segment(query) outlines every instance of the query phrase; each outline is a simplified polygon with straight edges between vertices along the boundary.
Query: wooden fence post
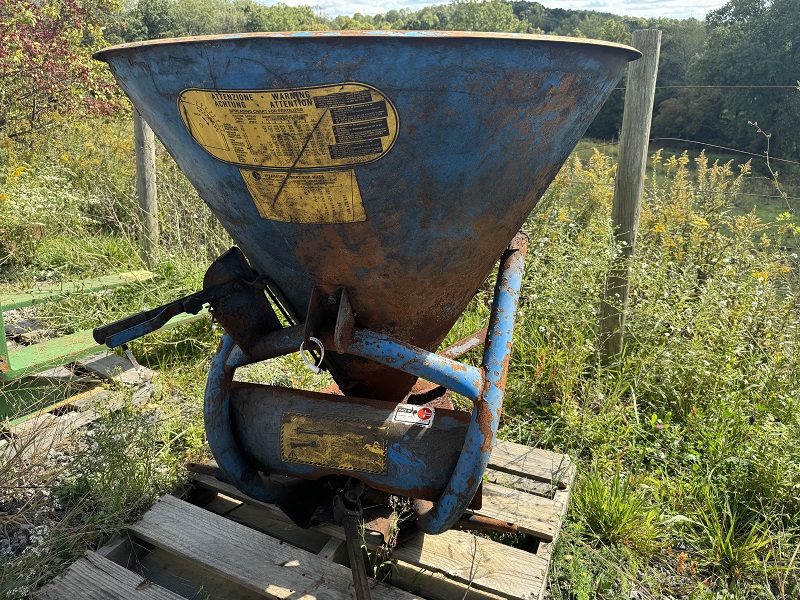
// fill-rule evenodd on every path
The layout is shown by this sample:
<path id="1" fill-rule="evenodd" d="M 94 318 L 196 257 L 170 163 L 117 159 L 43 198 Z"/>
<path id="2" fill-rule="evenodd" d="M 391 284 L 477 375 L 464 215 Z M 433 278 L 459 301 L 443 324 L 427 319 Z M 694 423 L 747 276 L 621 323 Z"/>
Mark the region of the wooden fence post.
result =
<path id="1" fill-rule="evenodd" d="M 643 191 L 649 138 L 660 49 L 661 30 L 646 30 L 633 31 L 631 45 L 642 52 L 642 57 L 629 65 L 620 142 L 618 168 L 616 176 L 612 213 L 615 241 L 621 252 L 613 258 L 601 305 L 600 338 L 601 362 L 606 363 L 622 353 L 625 327 L 625 313 L 628 302 L 631 262 L 634 252 Z"/>
<path id="2" fill-rule="evenodd" d="M 134 107 L 134 135 L 136 162 L 136 186 L 141 227 L 141 237 L 140 242 L 143 255 L 147 264 L 151 266 L 159 240 L 159 231 L 156 184 L 155 143 L 153 131 L 138 111 Z"/>

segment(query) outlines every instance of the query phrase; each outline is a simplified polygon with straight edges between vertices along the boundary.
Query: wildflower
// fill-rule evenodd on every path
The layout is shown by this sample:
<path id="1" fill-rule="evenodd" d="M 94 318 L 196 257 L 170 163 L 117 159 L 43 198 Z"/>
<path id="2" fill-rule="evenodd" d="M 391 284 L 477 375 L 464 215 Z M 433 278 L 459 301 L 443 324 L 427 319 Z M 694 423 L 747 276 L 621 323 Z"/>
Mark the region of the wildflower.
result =
<path id="1" fill-rule="evenodd" d="M 22 176 L 23 173 L 28 170 L 28 167 L 24 165 L 20 165 L 13 170 L 9 173 L 8 178 L 10 180 L 16 179 Z"/>

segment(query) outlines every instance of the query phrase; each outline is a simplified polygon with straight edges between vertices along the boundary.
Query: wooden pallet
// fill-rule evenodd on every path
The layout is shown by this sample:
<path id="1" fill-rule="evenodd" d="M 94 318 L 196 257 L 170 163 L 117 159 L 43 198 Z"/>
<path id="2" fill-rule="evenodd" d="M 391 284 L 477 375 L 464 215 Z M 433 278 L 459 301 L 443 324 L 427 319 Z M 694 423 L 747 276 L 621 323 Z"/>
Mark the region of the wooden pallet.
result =
<path id="1" fill-rule="evenodd" d="M 330 524 L 303 530 L 292 524 L 276 507 L 252 500 L 234 488 L 209 476 L 197 475 L 195 483 L 205 500 L 196 504 L 166 495 L 118 542 L 81 559 L 37 594 L 43 600 L 75 598 L 148 599 L 212 598 L 216 600 L 297 599 L 341 600 L 354 598 L 342 528 Z M 374 600 L 423 598 L 428 600 L 499 599 L 540 600 L 544 594 L 552 549 L 568 504 L 575 469 L 566 456 L 502 441 L 493 454 L 483 492 L 483 508 L 479 514 L 514 522 L 534 541 L 535 550 L 530 552 L 507 546 L 481 535 L 453 530 L 437 536 L 417 534 L 393 552 L 392 558 L 397 564 L 390 583 L 371 582 Z"/>

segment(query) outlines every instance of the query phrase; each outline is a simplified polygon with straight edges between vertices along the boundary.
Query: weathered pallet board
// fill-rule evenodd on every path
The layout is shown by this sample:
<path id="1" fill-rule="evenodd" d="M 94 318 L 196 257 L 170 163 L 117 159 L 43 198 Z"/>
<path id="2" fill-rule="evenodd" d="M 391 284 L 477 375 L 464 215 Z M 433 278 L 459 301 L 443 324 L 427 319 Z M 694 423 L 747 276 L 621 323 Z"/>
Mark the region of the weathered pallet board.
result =
<path id="1" fill-rule="evenodd" d="M 142 385 L 152 380 L 156 372 L 140 365 L 136 369 L 129 360 L 111 352 L 104 351 L 76 360 L 77 364 L 102 378 L 109 379 L 128 385 Z"/>
<path id="2" fill-rule="evenodd" d="M 157 594 L 166 589 L 182 598 L 200 597 L 229 600 L 281 599 L 328 600 L 354 598 L 342 528 L 326 524 L 309 529 L 297 528 L 277 507 L 252 500 L 232 486 L 207 475 L 195 475 L 195 504 L 166 495 L 128 531 L 126 538 L 98 553 L 131 573 L 124 589 L 109 585 L 104 599 L 141 598 L 129 591 L 132 582 Z M 390 584 L 372 581 L 374 599 L 481 600 L 540 600 L 545 592 L 551 552 L 567 507 L 575 469 L 566 456 L 502 441 L 492 458 L 480 513 L 520 524 L 523 531 L 539 544 L 533 552 L 507 546 L 481 535 L 453 530 L 437 536 L 417 534 L 392 552 L 394 567 Z M 87 555 L 80 565 L 40 591 L 40 599 L 58 598 L 64 579 L 73 585 L 79 575 L 95 582 L 111 570 L 99 557 Z M 91 569 L 103 571 L 92 576 Z"/>
<path id="3" fill-rule="evenodd" d="M 38 455 L 43 455 L 66 441 L 75 431 L 99 418 L 103 411 L 118 410 L 124 402 L 121 398 L 116 400 L 109 400 L 106 390 L 98 386 L 94 388 L 67 398 L 56 405 L 47 408 L 35 416 L 17 424 L 7 425 L 3 428 L 4 443 L 0 445 L 0 459 L 15 456 L 26 460 Z M 131 402 L 134 406 L 140 405 L 148 399 L 152 393 L 150 388 L 141 388 L 132 395 Z"/>
<path id="4" fill-rule="evenodd" d="M 89 552 L 84 557 L 73 564 L 49 586 L 41 590 L 36 597 L 42 600 L 71 600 L 79 598 L 89 600 L 103 600 L 109 598 L 127 598 L 139 600 L 182 600 L 182 597 L 157 585 L 125 568 L 95 553 Z"/>

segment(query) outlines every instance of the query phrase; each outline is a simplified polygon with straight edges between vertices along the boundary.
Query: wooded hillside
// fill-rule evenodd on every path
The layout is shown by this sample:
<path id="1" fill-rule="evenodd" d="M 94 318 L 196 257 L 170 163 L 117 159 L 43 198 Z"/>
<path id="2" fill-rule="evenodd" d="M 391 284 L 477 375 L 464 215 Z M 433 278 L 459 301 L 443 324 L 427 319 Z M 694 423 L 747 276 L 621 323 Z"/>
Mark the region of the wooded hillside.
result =
<path id="1" fill-rule="evenodd" d="M 734 0 L 708 15 L 705 21 L 636 18 L 591 11 L 550 8 L 529 0 L 505 1 L 458 0 L 417 10 L 394 10 L 372 16 L 359 14 L 329 18 L 309 6 L 291 7 L 281 4 L 266 6 L 253 0 L 139 0 L 115 16 L 114 24 L 106 30 L 109 42 L 130 41 L 174 36 L 259 31 L 336 29 L 466 30 L 534 33 L 586 37 L 628 44 L 632 30 L 647 28 L 662 29 L 663 38 L 652 136 L 688 139 L 764 154 L 767 140 L 748 122 L 757 123 L 763 131 L 771 134 L 770 154 L 797 160 L 800 141 L 800 92 L 800 0 Z M 608 139 L 616 137 L 621 123 L 623 92 L 618 90 L 589 131 L 590 136 Z"/>
<path id="2" fill-rule="evenodd" d="M 701 21 L 695 19 L 637 18 L 583 10 L 552 9 L 528 0 L 458 0 L 417 10 L 392 10 L 382 14 L 331 17 L 309 6 L 292 7 L 279 3 L 271 7 L 254 0 L 131 0 L 122 5 L 116 0 L 7 0 L 0 8 L 0 37 L 7 41 L 0 50 L 0 116 L 0 135 L 16 137 L 37 129 L 56 117 L 112 110 L 109 80 L 103 77 L 100 66 L 90 59 L 91 52 L 104 45 L 167 37 L 244 32 L 341 29 L 462 30 L 538 33 L 595 38 L 626 44 L 633 29 L 656 28 L 663 31 L 661 55 L 652 137 L 674 147 L 685 140 L 728 147 L 762 156 L 768 150 L 772 158 L 796 161 L 800 152 L 800 17 L 800 0 L 733 0 Z M 587 135 L 607 140 L 616 138 L 621 121 L 624 92 L 618 89 L 590 128 Z"/>

